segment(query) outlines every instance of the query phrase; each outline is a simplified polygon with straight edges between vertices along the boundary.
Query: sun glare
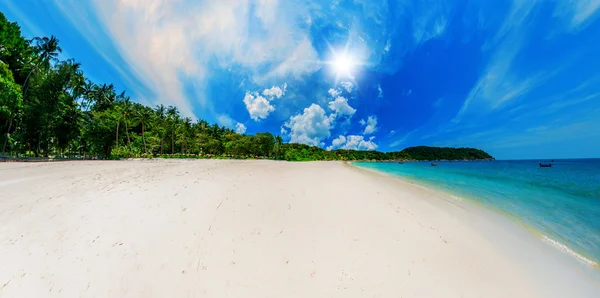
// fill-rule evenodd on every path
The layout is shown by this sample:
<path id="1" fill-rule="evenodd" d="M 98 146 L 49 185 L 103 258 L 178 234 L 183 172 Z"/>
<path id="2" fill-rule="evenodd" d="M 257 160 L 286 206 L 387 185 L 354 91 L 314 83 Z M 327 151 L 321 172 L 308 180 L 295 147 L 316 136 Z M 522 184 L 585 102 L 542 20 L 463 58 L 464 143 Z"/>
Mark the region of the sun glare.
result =
<path id="1" fill-rule="evenodd" d="M 334 68 L 337 75 L 342 76 L 352 76 L 352 72 L 355 65 L 354 61 L 353 61 L 352 57 L 351 57 L 347 55 L 339 55 L 334 58 L 334 59 L 332 64 Z"/>
<path id="2" fill-rule="evenodd" d="M 361 68 L 367 64 L 362 61 L 360 48 L 356 47 L 352 47 L 349 40 L 344 47 L 334 48 L 331 44 L 327 43 L 330 50 L 329 58 L 321 63 L 327 66 L 331 74 L 335 76 L 335 82 L 336 84 L 342 81 L 350 81 L 356 85 L 357 76 L 360 76 Z"/>

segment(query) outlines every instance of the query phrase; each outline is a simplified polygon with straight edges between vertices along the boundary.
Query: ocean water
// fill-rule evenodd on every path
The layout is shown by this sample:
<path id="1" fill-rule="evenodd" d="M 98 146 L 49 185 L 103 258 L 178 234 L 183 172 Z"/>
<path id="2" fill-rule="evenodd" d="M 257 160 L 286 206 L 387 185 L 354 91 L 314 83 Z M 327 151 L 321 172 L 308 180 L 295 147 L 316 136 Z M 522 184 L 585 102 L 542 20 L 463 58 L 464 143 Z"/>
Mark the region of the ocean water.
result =
<path id="1" fill-rule="evenodd" d="M 600 260 L 600 159 L 572 159 L 570 160 L 555 160 L 553 168 L 540 168 L 537 161 L 488 161 L 466 162 L 439 162 L 437 167 L 432 167 L 430 162 L 408 162 L 401 164 L 394 162 L 373 163 L 369 162 L 358 162 L 353 165 L 398 176 L 413 182 L 498 211 L 532 230 L 548 243 L 578 259 L 581 263 L 594 268 L 599 268 Z"/>

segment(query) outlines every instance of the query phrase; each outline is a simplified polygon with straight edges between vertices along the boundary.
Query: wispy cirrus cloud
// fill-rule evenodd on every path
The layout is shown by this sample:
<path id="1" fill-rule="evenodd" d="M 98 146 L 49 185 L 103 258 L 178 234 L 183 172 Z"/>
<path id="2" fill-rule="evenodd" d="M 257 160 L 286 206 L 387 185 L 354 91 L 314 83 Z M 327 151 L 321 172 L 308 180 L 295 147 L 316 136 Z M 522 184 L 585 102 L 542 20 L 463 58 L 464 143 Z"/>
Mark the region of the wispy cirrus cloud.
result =
<path id="1" fill-rule="evenodd" d="M 522 25 L 529 18 L 536 5 L 536 1 L 513 1 L 512 5 L 503 22 L 494 36 L 489 39 L 482 47 L 482 52 L 490 52 L 490 58 L 487 66 L 465 100 L 462 106 L 452 121 L 458 124 L 467 113 L 476 113 L 483 114 L 506 101 L 525 94 L 535 86 L 540 84 L 547 76 L 543 74 L 538 75 L 534 78 L 529 79 L 524 82 L 512 72 L 513 62 L 529 32 L 527 27 Z"/>
<path id="2" fill-rule="evenodd" d="M 571 29 L 579 30 L 588 25 L 593 21 L 600 16 L 598 13 L 600 8 L 600 0 L 565 0 L 563 1 L 558 1 L 555 11 L 555 15 L 563 18 L 569 21 Z"/>

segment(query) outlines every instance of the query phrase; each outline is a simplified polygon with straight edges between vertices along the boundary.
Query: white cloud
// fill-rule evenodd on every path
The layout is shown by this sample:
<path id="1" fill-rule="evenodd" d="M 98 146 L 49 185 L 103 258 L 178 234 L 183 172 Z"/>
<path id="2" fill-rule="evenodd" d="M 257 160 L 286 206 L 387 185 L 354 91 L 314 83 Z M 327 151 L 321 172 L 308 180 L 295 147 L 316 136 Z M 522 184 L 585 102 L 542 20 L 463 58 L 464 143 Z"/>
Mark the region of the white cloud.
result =
<path id="1" fill-rule="evenodd" d="M 399 146 L 409 139 L 409 137 L 417 131 L 418 130 L 414 130 L 407 133 L 403 136 L 401 138 L 397 139 L 389 144 L 389 147 L 394 148 Z M 390 134 L 390 136 L 394 134 L 397 132 L 393 131 L 391 131 Z M 393 132 L 393 134 L 391 133 Z"/>
<path id="2" fill-rule="evenodd" d="M 278 86 L 273 86 L 273 87 L 269 89 L 265 89 L 262 94 L 267 97 L 276 98 L 278 99 L 282 97 L 285 93 L 287 88 L 287 84 L 285 82 L 284 84 L 282 87 L 282 88 Z"/>
<path id="3" fill-rule="evenodd" d="M 343 116 L 341 115 L 351 116 L 357 111 L 348 104 L 348 100 L 346 98 L 339 96 L 334 100 L 329 102 L 329 109 L 333 111 L 336 116 Z"/>
<path id="4" fill-rule="evenodd" d="M 341 91 L 340 90 L 331 88 L 332 89 L 329 89 L 328 93 L 329 93 L 331 97 L 336 98 L 341 95 Z"/>
<path id="5" fill-rule="evenodd" d="M 233 127 L 233 123 L 235 123 L 235 121 L 229 116 L 224 114 L 220 114 L 216 119 L 218 124 L 225 127 L 231 128 Z"/>
<path id="6" fill-rule="evenodd" d="M 497 33 L 491 39 L 487 40 L 481 50 L 490 51 L 491 57 L 489 64 L 465 100 L 461 108 L 453 120 L 453 123 L 459 123 L 465 115 L 469 113 L 477 115 L 484 114 L 500 105 L 524 95 L 549 78 L 553 73 L 536 73 L 533 69 L 525 78 L 515 75 L 512 70 L 513 61 L 521 49 L 523 42 L 529 37 L 523 27 L 535 6 L 535 1 L 515 1 Z"/>
<path id="7" fill-rule="evenodd" d="M 275 99 L 278 99 L 284 96 L 287 88 L 287 84 L 285 82 L 282 87 L 277 86 L 273 86 L 272 88 L 263 90 L 262 95 L 257 92 L 247 92 L 243 100 L 244 103 L 250 115 L 253 120 L 258 121 L 266 119 L 270 113 L 271 113 L 275 110 L 275 106 L 270 103 Z"/>
<path id="8" fill-rule="evenodd" d="M 346 137 L 342 135 L 340 135 L 340 136 L 332 141 L 332 145 L 334 148 L 338 148 L 342 146 L 346 141 Z"/>
<path id="9" fill-rule="evenodd" d="M 378 130 L 377 123 L 377 117 L 375 116 L 369 116 L 367 119 L 367 121 L 361 120 L 361 125 L 366 125 L 363 134 L 367 135 L 375 132 Z"/>
<path id="10" fill-rule="evenodd" d="M 268 99 L 256 93 L 247 92 L 243 100 L 249 113 L 251 118 L 256 121 L 259 121 L 267 118 L 269 114 L 275 110 L 275 106 L 271 105 Z"/>
<path id="11" fill-rule="evenodd" d="M 392 40 L 388 39 L 384 48 L 385 53 L 386 52 L 389 52 L 391 48 L 391 41 Z"/>
<path id="12" fill-rule="evenodd" d="M 564 0 L 562 1 L 558 1 L 558 5 L 556 5 L 555 15 L 568 19 L 571 24 L 572 29 L 581 29 L 592 22 L 600 16 L 600 14 L 597 13 L 600 8 L 600 0 Z"/>
<path id="13" fill-rule="evenodd" d="M 329 150 L 339 149 L 354 150 L 376 150 L 379 146 L 373 142 L 375 137 L 370 137 L 367 141 L 363 136 L 357 135 L 350 135 L 346 136 L 340 135 L 332 141 L 331 145 L 326 148 Z"/>
<path id="14" fill-rule="evenodd" d="M 383 98 L 383 91 L 380 84 L 377 85 L 378 93 L 378 98 Z"/>
<path id="15" fill-rule="evenodd" d="M 360 124 L 364 126 L 365 124 L 366 126 L 366 121 L 363 119 L 362 118 L 359 122 Z"/>
<path id="16" fill-rule="evenodd" d="M 284 123 L 284 127 L 289 128 L 290 143 L 301 143 L 316 146 L 320 145 L 321 141 L 329 137 L 334 123 L 333 117 L 327 116 L 325 110 L 320 106 L 314 103 L 309 107 L 304 109 L 302 114 L 298 114 L 291 117 L 288 121 Z"/>
<path id="17" fill-rule="evenodd" d="M 433 4 L 426 2 L 420 2 L 420 8 L 417 14 L 414 14 L 412 18 L 413 22 L 413 26 L 412 31 L 415 44 L 418 45 L 423 43 L 428 40 L 436 38 L 444 34 L 448 23 L 448 7 L 442 3 L 437 4 Z"/>
<path id="18" fill-rule="evenodd" d="M 352 82 L 346 81 L 342 81 L 344 82 L 341 82 L 342 87 L 349 93 L 353 93 L 352 92 L 354 88 L 354 86 Z"/>
<path id="19" fill-rule="evenodd" d="M 245 133 L 247 129 L 245 125 L 241 123 L 238 122 L 235 129 L 236 133 L 240 134 L 244 134 Z"/>

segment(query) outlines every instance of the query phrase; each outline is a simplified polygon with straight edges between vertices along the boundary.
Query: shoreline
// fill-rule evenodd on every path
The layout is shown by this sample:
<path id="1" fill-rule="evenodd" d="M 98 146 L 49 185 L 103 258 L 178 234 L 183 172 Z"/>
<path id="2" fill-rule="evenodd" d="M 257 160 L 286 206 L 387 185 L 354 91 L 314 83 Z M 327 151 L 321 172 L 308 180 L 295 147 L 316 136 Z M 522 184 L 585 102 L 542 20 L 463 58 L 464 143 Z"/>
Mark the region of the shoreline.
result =
<path id="1" fill-rule="evenodd" d="M 567 255 L 575 261 L 577 265 L 583 266 L 587 269 L 594 270 L 594 273 L 600 275 L 600 262 L 582 252 L 576 251 L 567 245 L 556 240 L 546 235 L 544 231 L 540 231 L 536 229 L 522 220 L 501 209 L 485 205 L 476 200 L 436 189 L 432 186 L 400 176 L 378 171 L 373 169 L 366 168 L 355 165 L 352 162 L 345 165 L 363 171 L 389 178 L 398 180 L 400 182 L 429 191 L 437 195 L 442 199 L 448 201 L 454 200 L 463 204 L 468 204 L 481 210 L 474 210 L 477 212 L 481 211 L 490 212 L 497 216 L 500 221 L 507 221 L 528 232 L 534 238 L 551 247 L 562 254 Z"/>

